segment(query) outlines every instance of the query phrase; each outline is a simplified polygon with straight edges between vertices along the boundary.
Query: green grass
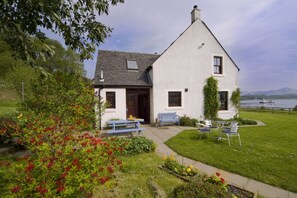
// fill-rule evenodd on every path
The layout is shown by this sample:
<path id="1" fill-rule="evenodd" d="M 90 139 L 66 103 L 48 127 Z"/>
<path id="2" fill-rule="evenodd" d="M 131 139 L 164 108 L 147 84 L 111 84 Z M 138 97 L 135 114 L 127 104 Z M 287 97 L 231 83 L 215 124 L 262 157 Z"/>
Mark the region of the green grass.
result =
<path id="1" fill-rule="evenodd" d="M 241 112 L 241 117 L 249 119 L 260 120 L 266 124 L 266 126 L 258 127 L 244 127 L 240 128 L 239 132 L 241 136 L 242 146 L 239 146 L 237 137 L 232 138 L 231 146 L 228 146 L 227 140 L 219 142 L 214 138 L 217 134 L 215 133 L 207 138 L 199 140 L 199 135 L 197 130 L 186 130 L 166 142 L 167 145 L 181 155 L 191 158 L 222 169 L 258 180 L 268 184 L 292 191 L 297 193 L 297 179 L 296 175 L 297 169 L 297 126 L 296 117 L 284 114 L 275 114 L 251 112 Z"/>
<path id="2" fill-rule="evenodd" d="M 151 153 L 147 154 L 142 154 L 133 156 L 123 157 L 123 170 L 116 174 L 115 182 L 116 186 L 110 190 L 102 190 L 96 193 L 94 197 L 154 197 L 152 192 L 149 187 L 148 182 L 151 179 L 156 183 L 165 191 L 167 195 L 177 186 L 184 183 L 182 181 L 174 176 L 169 174 L 163 170 L 158 167 L 163 164 L 163 160 L 155 153 Z"/>
<path id="3" fill-rule="evenodd" d="M 9 90 L 1 88 L 0 89 L 0 116 L 3 115 L 12 113 L 16 112 L 18 101 L 19 103 L 19 99 L 17 95 L 13 90 Z"/>
<path id="4" fill-rule="evenodd" d="M 12 113 L 16 112 L 17 108 L 17 101 L 4 100 L 0 100 L 0 116 L 3 115 Z"/>

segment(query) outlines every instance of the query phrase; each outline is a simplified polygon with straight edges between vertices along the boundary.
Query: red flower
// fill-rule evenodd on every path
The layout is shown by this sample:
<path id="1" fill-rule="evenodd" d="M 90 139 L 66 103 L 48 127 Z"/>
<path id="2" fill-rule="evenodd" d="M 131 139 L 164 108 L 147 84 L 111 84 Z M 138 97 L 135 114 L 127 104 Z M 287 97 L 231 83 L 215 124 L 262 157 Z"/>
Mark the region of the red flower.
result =
<path id="1" fill-rule="evenodd" d="M 29 141 L 32 143 L 36 142 L 35 141 L 35 139 L 33 138 Z"/>
<path id="2" fill-rule="evenodd" d="M 62 184 L 58 186 L 57 191 L 58 192 L 62 192 L 65 188 Z"/>
<path id="3" fill-rule="evenodd" d="M 35 167 L 34 164 L 30 163 L 31 164 L 28 164 L 25 170 L 26 173 L 27 171 L 27 173 L 32 171 L 34 168 Z"/>
<path id="4" fill-rule="evenodd" d="M 109 178 L 105 177 L 103 177 L 99 179 L 101 184 L 103 185 L 103 184 L 109 180 Z"/>
<path id="5" fill-rule="evenodd" d="M 18 186 L 13 187 L 11 190 L 12 193 L 17 193 L 21 190 L 21 186 L 18 185 Z"/>
<path id="6" fill-rule="evenodd" d="M 64 140 L 69 141 L 70 140 L 69 136 L 65 136 L 64 139 Z"/>
<path id="7" fill-rule="evenodd" d="M 79 162 L 80 161 L 76 158 L 75 158 L 72 163 L 73 166 L 77 165 Z"/>
<path id="8" fill-rule="evenodd" d="M 91 176 L 93 177 L 97 177 L 99 175 L 96 173 L 92 173 Z"/>
<path id="9" fill-rule="evenodd" d="M 62 179 L 66 177 L 67 175 L 67 173 L 63 173 L 60 177 Z"/>
<path id="10" fill-rule="evenodd" d="M 112 167 L 108 166 L 108 168 L 107 168 L 110 173 L 113 173 L 114 171 Z"/>
<path id="11" fill-rule="evenodd" d="M 218 172 L 216 172 L 216 174 L 218 177 L 222 175 Z"/>
<path id="12" fill-rule="evenodd" d="M 80 144 L 84 147 L 89 143 L 87 142 L 83 142 Z"/>
<path id="13" fill-rule="evenodd" d="M 72 168 L 70 167 L 66 167 L 64 170 L 67 172 Z"/>
<path id="14" fill-rule="evenodd" d="M 110 150 L 106 153 L 108 153 L 108 155 L 112 155 L 113 152 Z"/>
<path id="15" fill-rule="evenodd" d="M 117 160 L 117 164 L 120 165 L 122 164 L 122 161 L 121 160 Z"/>
<path id="16" fill-rule="evenodd" d="M 88 148 L 87 153 L 89 153 L 93 150 L 89 149 Z"/>
<path id="17" fill-rule="evenodd" d="M 48 189 L 44 188 L 40 185 L 36 187 L 36 191 L 39 192 L 40 192 L 40 193 L 43 197 L 48 191 Z"/>
<path id="18" fill-rule="evenodd" d="M 221 181 L 224 185 L 225 181 L 223 178 L 220 178 Z"/>
<path id="19" fill-rule="evenodd" d="M 51 162 L 47 164 L 47 167 L 48 169 L 52 167 L 54 163 L 52 162 Z"/>

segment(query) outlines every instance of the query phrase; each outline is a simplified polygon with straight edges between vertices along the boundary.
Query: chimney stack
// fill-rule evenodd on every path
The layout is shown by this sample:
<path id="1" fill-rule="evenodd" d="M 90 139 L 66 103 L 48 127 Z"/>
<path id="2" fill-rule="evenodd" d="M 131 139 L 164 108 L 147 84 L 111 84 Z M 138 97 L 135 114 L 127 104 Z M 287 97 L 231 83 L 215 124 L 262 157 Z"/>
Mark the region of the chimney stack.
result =
<path id="1" fill-rule="evenodd" d="M 193 23 L 198 19 L 200 19 L 200 14 L 201 10 L 199 9 L 197 5 L 195 5 L 191 13 L 191 23 Z"/>

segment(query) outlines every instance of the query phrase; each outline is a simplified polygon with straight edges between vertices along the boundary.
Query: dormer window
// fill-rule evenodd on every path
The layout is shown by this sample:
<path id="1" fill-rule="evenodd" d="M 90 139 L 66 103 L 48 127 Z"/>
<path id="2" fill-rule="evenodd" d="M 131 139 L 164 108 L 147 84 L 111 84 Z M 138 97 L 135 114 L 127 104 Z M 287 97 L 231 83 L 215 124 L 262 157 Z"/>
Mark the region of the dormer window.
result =
<path id="1" fill-rule="evenodd" d="M 127 66 L 128 70 L 138 70 L 138 68 L 137 61 L 135 60 L 127 60 Z"/>

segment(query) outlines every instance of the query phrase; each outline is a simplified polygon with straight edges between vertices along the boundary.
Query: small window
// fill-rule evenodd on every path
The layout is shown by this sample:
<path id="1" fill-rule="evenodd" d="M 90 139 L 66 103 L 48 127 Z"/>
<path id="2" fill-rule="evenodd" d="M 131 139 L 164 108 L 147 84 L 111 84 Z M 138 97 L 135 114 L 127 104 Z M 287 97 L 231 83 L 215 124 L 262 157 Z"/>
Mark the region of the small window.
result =
<path id="1" fill-rule="evenodd" d="M 223 74 L 223 70 L 222 57 L 216 56 L 214 56 L 213 63 L 214 70 L 214 74 Z"/>
<path id="2" fill-rule="evenodd" d="M 182 101 L 181 96 L 181 92 L 168 92 L 168 106 L 171 107 L 181 107 Z"/>
<path id="3" fill-rule="evenodd" d="M 223 92 L 219 92 L 219 110 L 228 110 L 228 92 L 226 91 L 221 91 Z"/>
<path id="4" fill-rule="evenodd" d="M 127 60 L 127 66 L 128 70 L 138 70 L 138 68 L 137 61 L 135 60 Z"/>
<path id="5" fill-rule="evenodd" d="M 106 96 L 107 108 L 116 108 L 116 105 L 115 100 L 116 100 L 115 96 L 115 92 L 106 92 Z"/>

